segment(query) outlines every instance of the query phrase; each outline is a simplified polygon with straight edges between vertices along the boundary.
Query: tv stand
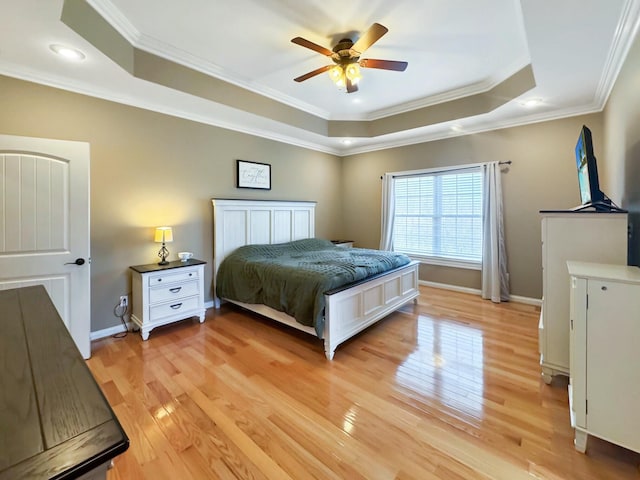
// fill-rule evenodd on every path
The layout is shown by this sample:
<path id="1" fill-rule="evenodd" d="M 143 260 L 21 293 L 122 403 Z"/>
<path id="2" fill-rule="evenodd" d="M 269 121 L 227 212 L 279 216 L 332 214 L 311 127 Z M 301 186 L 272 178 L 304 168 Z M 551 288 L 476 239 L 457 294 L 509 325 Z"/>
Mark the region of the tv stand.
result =
<path id="1" fill-rule="evenodd" d="M 615 213 L 628 213 L 628 211 L 621 208 L 614 204 L 608 197 L 603 200 L 599 201 L 591 202 L 572 208 L 571 211 L 576 212 L 584 211 L 593 208 L 596 212 Z"/>
<path id="2" fill-rule="evenodd" d="M 539 328 L 539 343 L 542 377 L 545 383 L 551 383 L 552 377 L 558 375 L 568 375 L 570 371 L 570 333 L 569 318 L 570 280 L 566 264 L 566 260 L 585 261 L 613 264 L 627 264 L 627 215 L 623 213 L 583 212 L 559 211 L 551 212 L 542 212 L 542 284 L 543 294 Z"/>

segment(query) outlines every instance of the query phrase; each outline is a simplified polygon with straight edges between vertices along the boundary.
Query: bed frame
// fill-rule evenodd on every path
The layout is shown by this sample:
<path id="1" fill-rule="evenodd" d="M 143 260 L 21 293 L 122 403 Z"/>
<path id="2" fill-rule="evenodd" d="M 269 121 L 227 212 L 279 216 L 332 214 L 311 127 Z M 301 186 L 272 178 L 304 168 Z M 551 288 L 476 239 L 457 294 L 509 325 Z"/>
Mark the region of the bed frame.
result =
<path id="1" fill-rule="evenodd" d="M 223 259 L 236 248 L 249 244 L 273 244 L 314 237 L 315 229 L 315 202 L 269 201 L 249 200 L 212 199 L 213 207 L 214 242 L 213 281 L 215 293 L 217 271 Z M 338 345 L 412 300 L 416 300 L 419 294 L 418 285 L 418 261 L 353 284 L 325 293 L 326 306 L 325 311 L 324 348 L 327 359 L 331 360 Z M 222 299 L 310 334 L 317 336 L 315 329 L 298 323 L 293 317 L 261 304 L 248 304 L 227 299 Z M 215 307 L 219 309 L 221 299 L 214 296 Z"/>

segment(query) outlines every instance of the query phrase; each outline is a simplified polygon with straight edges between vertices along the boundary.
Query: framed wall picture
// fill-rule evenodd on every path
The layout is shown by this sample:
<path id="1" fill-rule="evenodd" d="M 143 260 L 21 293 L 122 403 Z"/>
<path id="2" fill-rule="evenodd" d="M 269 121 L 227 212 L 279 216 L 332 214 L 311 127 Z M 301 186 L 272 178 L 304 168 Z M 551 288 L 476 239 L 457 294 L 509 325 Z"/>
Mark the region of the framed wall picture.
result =
<path id="1" fill-rule="evenodd" d="M 241 160 L 237 160 L 237 188 L 246 188 L 271 190 L 271 165 L 263 163 Z"/>

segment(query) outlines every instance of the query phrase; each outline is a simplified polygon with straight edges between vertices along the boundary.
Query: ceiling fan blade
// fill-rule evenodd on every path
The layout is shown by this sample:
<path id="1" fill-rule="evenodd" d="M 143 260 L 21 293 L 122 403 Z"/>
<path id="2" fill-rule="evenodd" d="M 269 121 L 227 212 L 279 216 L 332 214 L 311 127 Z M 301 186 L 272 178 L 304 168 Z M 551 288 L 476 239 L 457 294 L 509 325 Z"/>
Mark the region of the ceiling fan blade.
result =
<path id="1" fill-rule="evenodd" d="M 294 79 L 294 81 L 299 82 L 301 82 L 320 74 L 327 71 L 332 68 L 332 65 L 327 65 L 310 72 L 309 72 Z"/>
<path id="2" fill-rule="evenodd" d="M 388 29 L 382 25 L 375 22 L 366 32 L 365 31 L 350 49 L 360 54 L 361 54 L 378 40 L 385 34 L 388 32 Z"/>
<path id="3" fill-rule="evenodd" d="M 366 68 L 372 68 L 388 70 L 399 71 L 404 71 L 407 67 L 409 63 L 401 61 L 396 61 L 373 59 L 364 59 L 359 62 L 361 67 Z"/>
<path id="4" fill-rule="evenodd" d="M 347 76 L 346 81 L 346 89 L 347 93 L 352 93 L 358 91 L 358 87 L 357 84 L 353 83 Z"/>
<path id="5" fill-rule="evenodd" d="M 332 51 L 326 48 L 316 44 L 312 42 L 301 37 L 296 37 L 291 40 L 291 42 L 304 47 L 308 48 L 326 56 L 330 56 L 334 53 Z"/>

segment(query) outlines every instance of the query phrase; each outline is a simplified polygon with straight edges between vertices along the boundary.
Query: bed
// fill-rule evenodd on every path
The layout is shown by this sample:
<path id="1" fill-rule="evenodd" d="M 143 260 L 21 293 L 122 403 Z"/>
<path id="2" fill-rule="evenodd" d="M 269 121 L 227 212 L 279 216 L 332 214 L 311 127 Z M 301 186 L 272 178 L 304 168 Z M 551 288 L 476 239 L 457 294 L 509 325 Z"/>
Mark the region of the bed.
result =
<path id="1" fill-rule="evenodd" d="M 224 259 L 239 248 L 249 245 L 270 245 L 315 238 L 315 202 L 305 202 L 213 199 L 214 249 L 213 274 L 215 307 L 219 308 L 222 301 L 227 301 L 320 338 L 324 340 L 325 357 L 331 360 L 338 345 L 418 297 L 418 262 L 412 262 L 329 291 L 324 292 L 324 311 L 322 329 L 317 329 L 312 325 L 303 325 L 290 315 L 261 303 L 249 303 L 218 296 L 217 274 Z"/>

